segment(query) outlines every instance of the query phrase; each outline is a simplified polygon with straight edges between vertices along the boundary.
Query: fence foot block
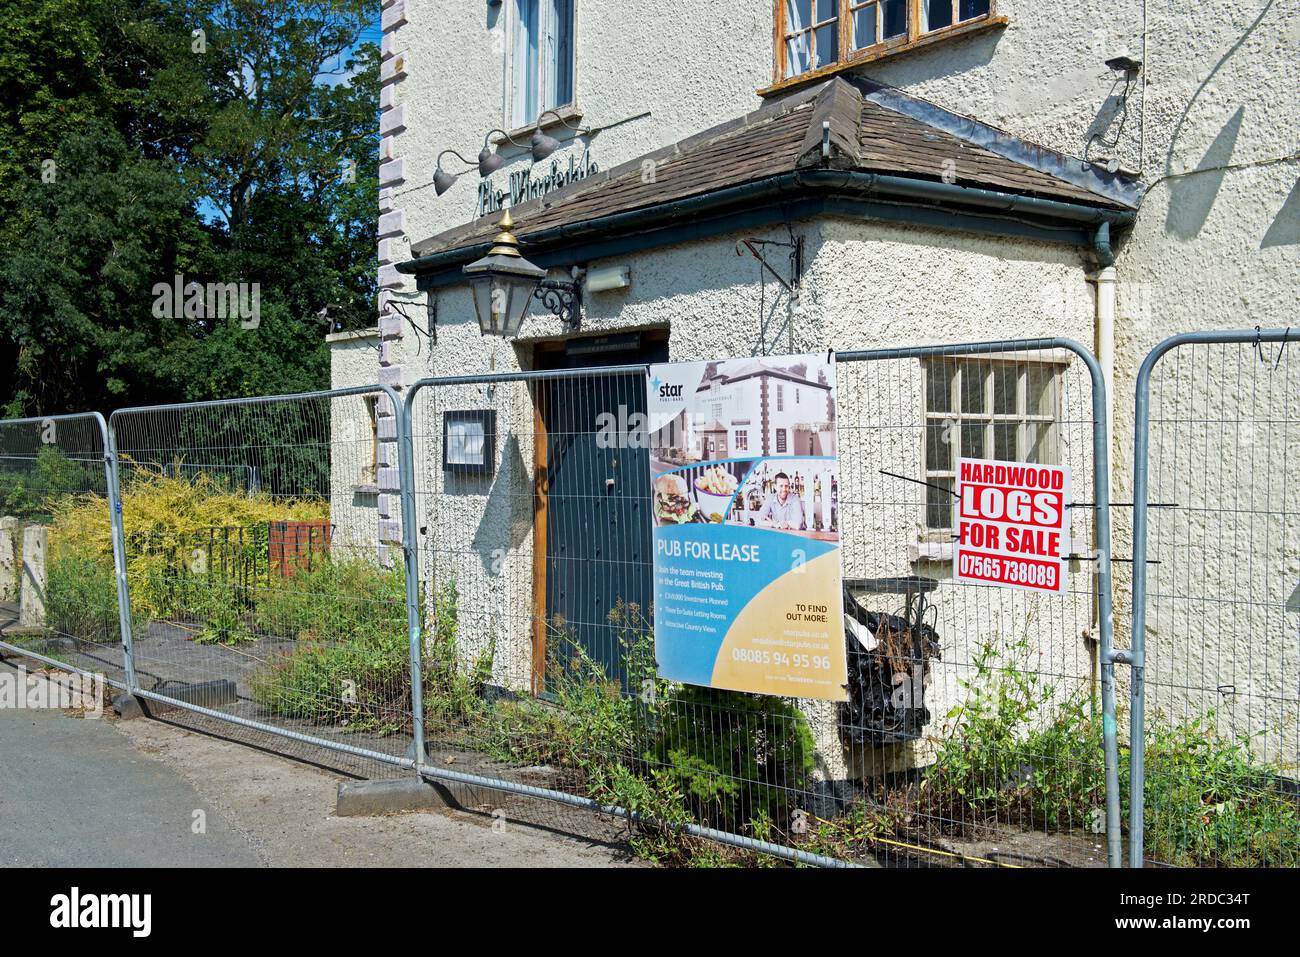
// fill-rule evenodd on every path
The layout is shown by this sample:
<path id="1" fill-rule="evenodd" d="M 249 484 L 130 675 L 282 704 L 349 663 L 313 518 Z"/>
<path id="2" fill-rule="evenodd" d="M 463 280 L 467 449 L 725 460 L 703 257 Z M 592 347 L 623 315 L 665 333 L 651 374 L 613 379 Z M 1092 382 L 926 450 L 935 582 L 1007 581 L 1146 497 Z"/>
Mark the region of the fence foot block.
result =
<path id="1" fill-rule="evenodd" d="M 445 785 L 412 778 L 389 780 L 371 780 L 352 782 L 341 782 L 338 787 L 335 812 L 337 816 L 370 816 L 404 812 L 447 808 L 461 811 L 462 806 Z"/>
<path id="2" fill-rule="evenodd" d="M 233 703 L 237 700 L 235 681 L 227 679 L 217 679 L 167 691 L 168 695 L 178 701 L 210 708 Z M 151 699 L 139 698 L 128 693 L 116 696 L 111 704 L 121 719 L 129 719 L 154 716 L 179 709 L 180 705 Z"/>

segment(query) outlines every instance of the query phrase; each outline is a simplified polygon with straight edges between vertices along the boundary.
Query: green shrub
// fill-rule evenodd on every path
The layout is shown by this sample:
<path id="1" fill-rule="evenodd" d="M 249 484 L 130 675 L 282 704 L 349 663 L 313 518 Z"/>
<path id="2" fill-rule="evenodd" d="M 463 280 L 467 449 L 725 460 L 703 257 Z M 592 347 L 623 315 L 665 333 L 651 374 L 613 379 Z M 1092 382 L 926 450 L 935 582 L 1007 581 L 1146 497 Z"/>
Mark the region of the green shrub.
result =
<path id="1" fill-rule="evenodd" d="M 656 704 L 670 686 L 656 678 L 652 639 L 637 606 L 620 604 L 610 612 L 610 622 L 617 630 L 629 690 L 562 627 L 552 625 L 548 630 L 545 678 L 546 700 L 523 698 L 498 704 L 491 716 L 487 749 L 501 760 L 552 765 L 570 770 L 578 787 L 589 776 L 613 764 L 640 765 L 640 745 L 645 739 L 645 727 L 653 724 Z"/>
<path id="2" fill-rule="evenodd" d="M 340 726 L 384 735 L 409 730 L 410 694 L 411 690 L 406 642 L 395 643 L 382 637 L 375 643 L 362 641 L 333 644 L 306 642 L 254 676 L 251 683 L 254 700 L 266 711 L 290 718 Z"/>
<path id="3" fill-rule="evenodd" d="M 0 514 L 30 520 L 48 520 L 56 504 L 66 497 L 78 493 L 104 489 L 105 473 L 102 461 L 91 462 L 70 460 L 63 451 L 55 446 L 45 445 L 38 450 L 27 468 L 15 468 L 11 458 L 0 471 Z"/>
<path id="4" fill-rule="evenodd" d="M 254 592 L 256 630 L 262 636 L 324 642 L 356 641 L 372 646 L 405 643 L 408 631 L 405 598 L 405 580 L 402 568 L 383 569 L 375 562 L 363 559 L 331 559 L 327 557 L 314 563 L 310 569 L 300 568 L 290 575 L 272 578 L 269 583 Z"/>
<path id="5" fill-rule="evenodd" d="M 47 571 L 46 611 L 48 628 L 57 633 L 96 643 L 121 642 L 121 637 L 116 578 L 112 565 L 91 557 L 65 555 L 50 560 Z"/>
<path id="6" fill-rule="evenodd" d="M 780 830 L 788 830 L 794 811 L 803 803 L 814 761 L 815 745 L 803 714 L 789 702 L 769 697 L 685 685 L 659 707 L 659 728 L 644 756 L 681 790 L 693 815 L 704 824 L 724 830 L 742 831 L 753 821 L 775 821 Z"/>
<path id="7" fill-rule="evenodd" d="M 479 744 L 482 723 L 489 710 L 483 692 L 491 679 L 495 648 L 495 636 L 490 636 L 476 658 L 468 661 L 466 651 L 461 647 L 457 616 L 459 595 L 454 581 L 449 581 L 443 587 L 434 603 L 433 612 L 423 623 L 424 647 L 422 682 L 426 731 L 465 743 L 465 732 L 469 732 L 467 740 Z"/>
<path id="8" fill-rule="evenodd" d="M 197 622 L 199 627 L 193 638 L 196 644 L 239 645 L 257 640 L 249 621 L 252 615 L 246 590 L 229 580 L 215 576 L 196 581 L 179 591 L 184 595 L 170 617 L 177 619 Z"/>
<path id="9" fill-rule="evenodd" d="M 691 821 L 754 835 L 787 828 L 813 765 L 814 745 L 805 718 L 793 705 L 759 696 L 676 685 L 658 678 L 649 623 L 636 605 L 618 604 L 609 615 L 623 650 L 621 682 L 560 627 L 550 629 L 546 688 L 551 702 L 526 698 L 498 705 L 491 715 L 490 751 L 505 761 L 548 764 L 568 771 L 570 785 L 599 801 L 628 808 L 641 814 L 631 829 L 630 840 L 638 855 L 662 862 L 716 865 L 756 862 L 756 856 L 725 850 L 686 835 L 682 826 Z"/>
<path id="10" fill-rule="evenodd" d="M 258 619 L 309 625 L 298 646 L 255 675 L 251 682 L 254 700 L 267 711 L 288 717 L 385 735 L 411 731 L 411 694 L 409 638 L 406 625 L 404 573 L 400 566 L 385 570 L 361 560 L 329 564 L 286 580 L 296 586 L 270 590 L 259 599 Z M 483 664 L 461 671 L 445 649 L 454 649 L 456 589 L 448 584 L 438 596 L 425 637 L 426 656 L 422 673 L 426 708 L 438 716 L 440 696 L 455 687 L 458 703 L 467 708 L 469 698 L 480 698 Z"/>
<path id="11" fill-rule="evenodd" d="M 128 574 L 134 611 L 146 618 L 179 618 L 186 609 L 178 603 L 192 584 L 204 582 L 214 595 L 225 577 L 231 588 L 268 573 L 268 523 L 275 521 L 323 521 L 329 518 L 328 502 L 312 499 L 289 499 L 262 493 L 231 492 L 226 482 L 201 473 L 176 478 L 142 467 L 132 472 L 123 483 L 122 498 Z M 105 498 L 97 494 L 68 495 L 52 504 L 51 555 L 72 554 L 112 559 L 110 516 Z"/>
<path id="12" fill-rule="evenodd" d="M 976 652 L 974 677 L 963 684 L 966 700 L 948 715 L 954 722 L 921 786 L 904 796 L 886 795 L 882 803 L 896 823 L 908 820 L 914 810 L 956 832 L 996 820 L 1050 831 L 1095 830 L 1103 824 L 1105 791 L 1101 733 L 1084 694 L 1077 692 L 1058 700 L 1055 687 L 1022 665 L 1022 642 L 1002 651 L 990 643 Z M 1149 859 L 1184 866 L 1293 866 L 1300 861 L 1300 795 L 1283 767 L 1258 761 L 1246 737 L 1227 739 L 1216 732 L 1213 711 L 1187 722 L 1173 723 L 1155 714 L 1146 722 L 1145 845 Z M 1122 822 L 1130 820 L 1129 756 L 1124 748 L 1119 755 Z"/>
<path id="13" fill-rule="evenodd" d="M 809 852 L 840 859 L 854 859 L 875 848 L 880 841 L 892 838 L 897 829 L 896 821 L 887 809 L 871 805 L 866 800 L 857 800 L 831 820 L 817 818 L 811 819 L 806 835 L 798 841 L 800 848 Z"/>
<path id="14" fill-rule="evenodd" d="M 1105 802 L 1100 729 L 1091 719 L 1086 689 L 1060 696 L 1057 687 L 1026 666 L 1027 644 L 1020 640 L 1003 649 L 993 642 L 982 645 L 973 657 L 974 676 L 960 682 L 965 699 L 947 714 L 950 732 L 944 735 L 934 764 L 928 769 L 918 793 L 919 810 L 933 822 L 946 822 L 946 829 L 960 831 L 972 824 L 1013 819 L 1025 825 L 1056 831 L 1091 822 Z"/>
<path id="15" fill-rule="evenodd" d="M 1171 727 L 1158 716 L 1147 726 L 1145 848 L 1150 860 L 1183 866 L 1290 867 L 1300 863 L 1300 797 L 1293 782 L 1284 777 L 1282 767 L 1259 763 L 1253 756 L 1248 738 L 1226 739 L 1214 732 L 1214 711 L 1187 724 Z"/>

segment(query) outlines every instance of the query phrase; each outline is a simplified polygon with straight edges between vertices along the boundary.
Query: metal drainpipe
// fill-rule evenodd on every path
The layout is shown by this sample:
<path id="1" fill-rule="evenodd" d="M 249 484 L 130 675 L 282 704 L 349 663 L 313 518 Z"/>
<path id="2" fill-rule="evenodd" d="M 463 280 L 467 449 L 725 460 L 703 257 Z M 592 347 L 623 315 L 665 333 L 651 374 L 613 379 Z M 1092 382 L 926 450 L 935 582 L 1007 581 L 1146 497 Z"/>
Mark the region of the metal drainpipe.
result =
<path id="1" fill-rule="evenodd" d="M 1086 278 L 1094 285 L 1094 320 L 1095 354 L 1106 384 L 1106 425 L 1111 454 L 1108 458 L 1108 488 L 1113 480 L 1113 468 L 1115 444 L 1113 411 L 1114 405 L 1114 323 L 1116 307 L 1117 272 L 1114 266 L 1114 254 L 1110 239 L 1110 223 L 1104 221 L 1097 226 L 1092 249 L 1098 268 Z M 1094 644 L 1094 682 L 1095 686 L 1097 660 L 1095 656 L 1097 649 Z M 1093 635 L 1098 633 L 1095 615 Z"/>
<path id="2" fill-rule="evenodd" d="M 1093 248 L 1100 267 L 1088 278 L 1096 287 L 1095 331 L 1096 341 L 1096 356 L 1101 367 L 1107 386 L 1107 402 L 1106 406 L 1107 428 L 1113 452 L 1114 448 L 1113 414 L 1114 400 L 1114 324 L 1116 308 L 1117 274 L 1114 264 L 1114 255 L 1110 241 L 1110 223 L 1105 221 L 1098 225 Z"/>
<path id="3" fill-rule="evenodd" d="M 1110 223 L 1104 221 L 1099 224 L 1094 238 L 1093 249 L 1099 268 L 1087 277 L 1095 286 L 1095 353 L 1105 386 L 1105 426 L 1109 453 L 1106 460 L 1107 487 L 1113 497 L 1112 483 L 1115 442 L 1113 423 L 1114 393 L 1114 327 L 1117 277 L 1110 237 Z M 1118 728 L 1111 716 L 1115 713 L 1114 642 L 1105 642 L 1100 619 L 1099 596 L 1094 590 L 1094 603 L 1092 661 L 1094 702 L 1099 692 L 1103 703 L 1104 760 L 1108 792 L 1118 793 Z M 1118 801 L 1107 801 L 1108 862 L 1113 868 L 1120 865 L 1121 845 Z M 1094 541 L 1099 541 L 1098 514 L 1093 511 Z M 1098 555 L 1096 560 L 1110 562 L 1110 556 Z"/>

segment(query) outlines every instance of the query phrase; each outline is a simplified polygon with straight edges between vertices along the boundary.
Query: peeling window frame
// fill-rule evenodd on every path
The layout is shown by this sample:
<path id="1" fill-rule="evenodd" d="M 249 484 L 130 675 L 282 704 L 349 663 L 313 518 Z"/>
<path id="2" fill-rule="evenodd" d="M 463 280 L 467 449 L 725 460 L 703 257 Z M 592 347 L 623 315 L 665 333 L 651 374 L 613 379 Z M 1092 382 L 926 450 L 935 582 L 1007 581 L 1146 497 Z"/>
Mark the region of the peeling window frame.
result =
<path id="1" fill-rule="evenodd" d="M 836 0 L 837 18 L 796 26 L 787 23 L 788 0 L 773 0 L 773 85 L 759 91 L 760 95 L 767 95 L 850 69 L 865 63 L 956 36 L 1005 26 L 1009 19 L 998 14 L 996 0 L 989 0 L 989 11 L 963 21 L 958 20 L 962 0 L 930 0 L 952 3 L 953 19 L 949 25 L 930 31 L 922 29 L 923 0 L 905 0 L 907 25 L 904 33 L 888 39 L 881 39 L 884 17 L 883 0 Z M 788 76 L 788 40 L 806 33 L 814 50 L 813 30 L 834 22 L 838 30 L 837 57 L 834 62 L 816 65 L 801 73 Z M 859 50 L 852 50 L 854 13 L 869 7 L 874 3 L 876 8 L 876 42 Z M 815 20 L 816 4 L 814 0 L 813 10 Z"/>

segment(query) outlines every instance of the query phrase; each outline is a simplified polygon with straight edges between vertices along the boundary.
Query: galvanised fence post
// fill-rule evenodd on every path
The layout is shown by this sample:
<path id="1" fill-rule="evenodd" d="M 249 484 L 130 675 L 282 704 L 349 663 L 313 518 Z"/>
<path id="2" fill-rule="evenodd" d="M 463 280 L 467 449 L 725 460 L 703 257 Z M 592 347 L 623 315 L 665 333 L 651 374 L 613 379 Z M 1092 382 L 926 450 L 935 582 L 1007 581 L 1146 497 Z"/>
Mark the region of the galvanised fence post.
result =
<path id="1" fill-rule="evenodd" d="M 128 692 L 134 695 L 139 689 L 135 670 L 130 593 L 127 569 L 119 463 L 114 429 L 111 419 L 105 428 L 107 487 L 120 627 L 122 636 L 124 673 Z"/>
<path id="2" fill-rule="evenodd" d="M 426 759 L 423 693 L 422 607 L 419 577 L 419 532 L 416 519 L 414 454 L 411 437 L 410 401 L 414 395 L 413 387 L 403 399 L 393 388 L 384 385 L 384 393 L 392 404 L 397 430 L 402 537 L 411 668 L 411 704 L 414 766 L 417 774 L 422 774 Z"/>
<path id="3" fill-rule="evenodd" d="M 120 526 L 120 506 L 115 507 L 115 471 L 109 427 L 99 412 L 65 414 L 0 421 L 0 461 L 6 473 L 13 468 L 28 481 L 37 479 L 31 491 L 48 495 L 50 501 L 55 496 L 88 493 L 97 497 L 102 493 L 115 532 Z M 55 659 L 37 650 L 0 642 L 3 646 L 53 666 L 70 669 L 84 675 L 96 674 L 107 666 L 110 672 L 116 672 L 115 654 L 108 649 L 118 644 L 107 621 L 74 620 L 70 623 L 47 621 L 51 634 L 77 642 L 77 648 L 64 648 L 78 663 Z M 118 574 L 123 567 L 120 534 L 111 535 L 117 592 L 113 603 L 121 632 L 122 663 L 120 679 L 107 673 L 104 680 L 113 687 L 129 687 L 133 682 L 129 610 L 122 607 L 124 575 Z M 82 467 L 71 486 L 54 479 L 50 487 L 40 486 L 41 459 L 47 448 L 57 454 L 66 468 Z M 91 466 L 104 468 L 102 486 L 91 478 Z M 42 602 L 49 614 L 50 595 L 48 579 Z M 64 611 L 75 614 L 85 609 L 64 607 Z M 54 563 L 51 557 L 47 569 Z"/>

